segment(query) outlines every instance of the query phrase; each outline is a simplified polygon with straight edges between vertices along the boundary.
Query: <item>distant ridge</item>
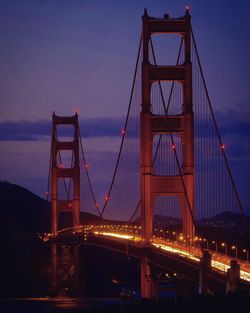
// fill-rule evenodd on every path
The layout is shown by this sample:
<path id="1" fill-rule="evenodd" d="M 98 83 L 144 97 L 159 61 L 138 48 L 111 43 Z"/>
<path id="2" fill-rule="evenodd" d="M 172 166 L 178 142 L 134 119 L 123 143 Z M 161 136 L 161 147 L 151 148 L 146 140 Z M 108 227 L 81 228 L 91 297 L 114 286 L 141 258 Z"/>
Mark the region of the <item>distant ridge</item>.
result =
<path id="1" fill-rule="evenodd" d="M 238 233 L 244 231 L 244 224 L 243 217 L 239 214 L 238 214 L 234 212 L 227 211 L 220 213 L 210 218 L 204 218 L 200 220 L 198 224 L 201 225 L 206 225 L 212 227 L 219 227 L 227 229 Z M 249 216 L 245 216 L 244 218 L 248 224 L 249 226 L 250 224 L 250 218 Z"/>
<path id="2" fill-rule="evenodd" d="M 4 221 L 11 224 L 14 223 L 14 224 L 18 223 L 20 229 L 21 227 L 24 231 L 47 232 L 50 230 L 50 225 L 51 213 L 50 202 L 47 201 L 34 194 L 27 189 L 18 185 L 14 184 L 4 181 L 0 181 L 0 220 Z M 86 224 L 98 222 L 99 218 L 93 214 L 85 212 L 81 212 L 81 222 Z M 60 221 L 61 221 L 62 225 L 64 226 L 69 224 L 69 215 L 65 214 Z"/>

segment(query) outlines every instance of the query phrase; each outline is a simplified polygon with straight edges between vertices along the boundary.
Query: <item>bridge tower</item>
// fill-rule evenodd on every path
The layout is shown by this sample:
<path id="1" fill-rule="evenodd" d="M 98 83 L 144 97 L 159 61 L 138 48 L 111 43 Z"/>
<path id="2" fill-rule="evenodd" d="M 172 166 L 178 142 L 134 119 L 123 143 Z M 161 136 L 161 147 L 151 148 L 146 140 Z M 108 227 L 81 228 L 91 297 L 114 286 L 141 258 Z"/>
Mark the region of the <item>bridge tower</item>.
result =
<path id="1" fill-rule="evenodd" d="M 191 211 L 194 213 L 194 121 L 192 103 L 192 74 L 191 51 L 191 19 L 188 9 L 184 17 L 173 19 L 167 17 L 162 19 L 150 17 L 145 10 L 142 20 L 143 25 L 142 30 L 143 50 L 142 73 L 142 99 L 140 119 L 140 152 L 141 220 L 144 240 L 146 247 L 152 238 L 153 224 L 153 217 L 154 203 L 157 196 L 175 196 L 179 199 L 183 226 L 183 232 L 186 238 L 192 239 L 194 236 L 194 230 Z M 169 176 L 161 176 L 153 174 L 152 152 L 154 134 L 167 134 L 173 133 L 180 136 L 182 144 L 182 154 L 181 175 Z M 155 34 L 159 35 L 166 34 L 176 34 L 183 37 L 184 47 L 184 63 L 180 65 L 170 65 L 158 66 L 149 62 L 149 49 L 150 37 Z M 164 81 L 180 83 L 182 86 L 183 111 L 181 115 L 164 116 L 154 115 L 151 104 L 151 88 L 153 83 Z M 148 259 L 143 258 L 141 264 L 141 287 L 142 297 L 147 298 L 153 297 L 153 288 Z"/>
<path id="2" fill-rule="evenodd" d="M 73 227 L 80 225 L 80 179 L 79 156 L 79 143 L 78 136 L 79 132 L 78 117 L 77 112 L 74 116 L 66 117 L 57 116 L 53 112 L 52 119 L 52 132 L 51 155 L 51 231 L 53 235 L 57 234 L 59 225 L 59 219 L 60 215 L 66 212 L 71 213 Z M 74 285 L 74 289 L 78 283 L 79 275 L 79 250 L 77 245 L 62 245 L 54 241 L 51 245 L 51 259 L 52 277 L 51 286 L 52 294 L 57 294 L 62 289 L 67 290 Z M 62 127 L 73 126 L 73 141 L 61 141 L 58 137 L 58 126 Z M 72 162 L 71 167 L 65 167 L 61 162 L 60 152 L 65 150 L 72 151 Z M 59 198 L 59 179 L 63 179 L 66 193 L 66 197 L 62 199 Z M 71 185 L 72 192 L 67 191 L 67 188 L 65 179 L 71 179 Z"/>
<path id="3" fill-rule="evenodd" d="M 52 233 L 57 233 L 58 229 L 58 222 L 60 213 L 66 212 L 70 212 L 72 215 L 73 226 L 76 226 L 80 224 L 80 177 L 79 158 L 78 121 L 78 117 L 77 113 L 71 117 L 61 117 L 57 116 L 53 112 L 52 121 L 52 142 L 51 149 L 52 157 L 51 180 L 51 202 L 52 206 L 51 229 Z M 68 178 L 72 179 L 73 189 L 73 199 L 68 198 L 66 199 L 60 200 L 58 196 L 58 182 L 59 178 Z M 59 141 L 57 134 L 57 125 L 72 125 L 74 129 L 74 137 L 73 141 Z M 70 168 L 65 168 L 63 164 L 60 164 L 58 156 L 61 150 L 71 150 L 73 154 L 73 166 Z"/>

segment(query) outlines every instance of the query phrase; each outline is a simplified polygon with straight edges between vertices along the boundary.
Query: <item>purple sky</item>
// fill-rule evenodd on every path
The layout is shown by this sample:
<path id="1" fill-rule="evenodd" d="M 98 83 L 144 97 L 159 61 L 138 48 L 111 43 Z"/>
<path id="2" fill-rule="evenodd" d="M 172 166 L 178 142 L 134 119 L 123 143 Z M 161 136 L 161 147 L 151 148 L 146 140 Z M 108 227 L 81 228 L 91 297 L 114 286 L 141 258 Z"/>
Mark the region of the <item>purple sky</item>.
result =
<path id="1" fill-rule="evenodd" d="M 59 115 L 71 115 L 75 107 L 79 108 L 79 114 L 86 134 L 85 145 L 90 162 L 90 170 L 100 195 L 104 193 L 113 169 L 112 163 L 115 159 L 120 140 L 120 130 L 123 126 L 123 118 L 126 114 L 141 26 L 141 16 L 146 6 L 151 16 L 162 16 L 166 11 L 173 17 L 184 15 L 186 1 L 166 0 L 159 1 L 79 0 L 0 0 L 0 87 L 0 178 L 26 187 L 42 197 L 46 189 L 50 143 L 50 121 L 53 110 Z M 192 22 L 211 99 L 220 125 L 234 175 L 245 206 L 249 206 L 250 164 L 250 95 L 249 82 L 250 62 L 249 19 L 250 5 L 249 1 L 226 0 L 216 1 L 202 1 L 194 0 L 189 2 L 191 8 Z"/>

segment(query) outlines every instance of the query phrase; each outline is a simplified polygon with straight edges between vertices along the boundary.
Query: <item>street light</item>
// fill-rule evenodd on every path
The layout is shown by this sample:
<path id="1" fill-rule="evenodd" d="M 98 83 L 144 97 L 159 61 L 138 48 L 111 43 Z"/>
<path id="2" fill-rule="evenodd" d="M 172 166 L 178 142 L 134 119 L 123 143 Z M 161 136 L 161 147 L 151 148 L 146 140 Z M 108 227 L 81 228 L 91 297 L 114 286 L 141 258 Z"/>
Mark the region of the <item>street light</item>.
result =
<path id="1" fill-rule="evenodd" d="M 203 242 L 206 242 L 206 248 L 208 251 L 208 240 L 205 238 L 203 238 Z"/>
<path id="2" fill-rule="evenodd" d="M 221 244 L 222 247 L 225 247 L 225 253 L 227 256 L 227 244 L 223 242 Z"/>
<path id="3" fill-rule="evenodd" d="M 180 233 L 179 240 L 182 241 L 184 240 L 184 236 L 181 234 Z"/>
<path id="4" fill-rule="evenodd" d="M 213 240 L 212 243 L 213 244 L 215 244 L 215 250 L 217 253 L 218 249 L 218 245 L 217 242 Z"/>
<path id="5" fill-rule="evenodd" d="M 175 231 L 172 232 L 172 233 L 174 236 L 173 240 L 174 238 L 177 243 L 177 235 Z"/>
<path id="6" fill-rule="evenodd" d="M 233 250 L 235 250 L 235 257 L 238 258 L 238 250 L 236 245 L 234 245 L 230 248 Z"/>
<path id="7" fill-rule="evenodd" d="M 161 227 L 160 232 L 160 239 L 163 239 L 163 229 Z"/>
<path id="8" fill-rule="evenodd" d="M 249 251 L 247 249 L 243 249 L 243 253 L 246 253 L 246 258 L 249 263 Z"/>

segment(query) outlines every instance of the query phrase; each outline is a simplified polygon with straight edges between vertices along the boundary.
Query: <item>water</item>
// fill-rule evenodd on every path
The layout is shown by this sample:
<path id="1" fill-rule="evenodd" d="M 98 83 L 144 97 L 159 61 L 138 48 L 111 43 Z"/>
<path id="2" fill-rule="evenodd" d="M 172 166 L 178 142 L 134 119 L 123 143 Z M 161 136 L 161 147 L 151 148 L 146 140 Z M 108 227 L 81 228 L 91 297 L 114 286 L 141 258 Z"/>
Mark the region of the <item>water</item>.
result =
<path id="1" fill-rule="evenodd" d="M 49 274 L 47 278 L 47 292 L 38 297 L 27 297 L 25 298 L 21 295 L 17 295 L 17 298 L 7 299 L 0 299 L 0 312 L 12 313 L 44 313 L 67 312 L 84 312 L 88 311 L 93 312 L 97 311 L 118 309 L 122 306 L 128 304 L 138 303 L 140 298 L 140 264 L 137 260 L 129 259 L 124 255 L 114 253 L 103 249 L 86 246 L 81 248 L 80 253 L 80 283 L 82 291 L 79 298 L 72 298 L 68 297 L 66 292 L 62 293 L 62 296 L 54 298 L 48 297 L 49 291 Z M 160 295 L 164 297 L 169 297 L 170 295 L 166 288 L 164 292 Z M 26 294 L 30 295 L 27 288 Z M 39 264 L 34 268 L 39 268 Z"/>
<path id="2" fill-rule="evenodd" d="M 131 300 L 123 300 L 120 298 L 89 298 L 83 299 L 65 298 L 51 299 L 46 297 L 44 298 L 27 298 L 19 299 L 15 298 L 11 299 L 0 299 L 0 311 L 8 313 L 41 313 L 72 312 L 81 312 L 92 311 L 90 312 L 98 311 L 104 309 L 113 309 L 121 307 L 122 305 L 131 303 Z"/>

